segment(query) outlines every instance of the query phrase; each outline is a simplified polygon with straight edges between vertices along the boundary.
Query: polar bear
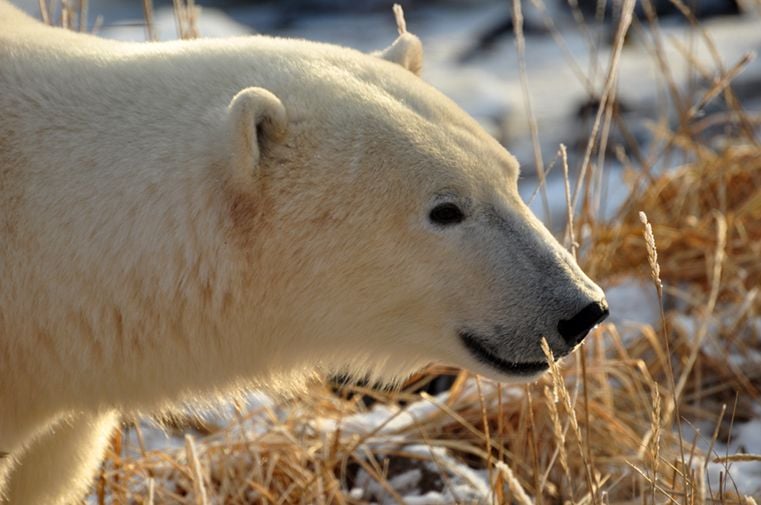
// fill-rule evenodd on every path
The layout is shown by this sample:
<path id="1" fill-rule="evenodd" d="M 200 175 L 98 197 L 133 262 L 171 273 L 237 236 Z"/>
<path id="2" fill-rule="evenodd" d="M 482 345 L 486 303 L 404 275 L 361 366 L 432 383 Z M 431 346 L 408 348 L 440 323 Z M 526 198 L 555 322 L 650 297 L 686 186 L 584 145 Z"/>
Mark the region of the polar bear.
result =
<path id="1" fill-rule="evenodd" d="M 0 409 L 0 488 L 6 502 L 17 504 L 69 503 L 82 497 L 121 413 L 148 412 L 231 393 L 254 384 L 292 385 L 316 370 L 332 370 L 391 382 L 434 360 L 462 366 L 502 381 L 530 380 L 548 368 L 539 341 L 545 336 L 557 357 L 568 354 L 608 312 L 604 295 L 524 205 L 517 191 L 518 163 L 472 119 L 418 76 L 423 61 L 420 40 L 403 32 L 389 48 L 371 56 L 333 45 L 263 37 L 142 44 L 116 42 L 45 26 L 0 0 Z"/>

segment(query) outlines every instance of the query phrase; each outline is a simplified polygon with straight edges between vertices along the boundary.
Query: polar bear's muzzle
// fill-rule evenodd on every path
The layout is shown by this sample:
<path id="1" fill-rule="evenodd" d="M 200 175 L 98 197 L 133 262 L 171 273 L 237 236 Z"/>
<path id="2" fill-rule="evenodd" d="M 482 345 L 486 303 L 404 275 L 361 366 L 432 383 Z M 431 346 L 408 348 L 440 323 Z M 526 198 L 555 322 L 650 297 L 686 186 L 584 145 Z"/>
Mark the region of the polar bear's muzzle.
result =
<path id="1" fill-rule="evenodd" d="M 549 368 L 546 361 L 514 362 L 501 358 L 498 353 L 488 341 L 472 331 L 465 330 L 459 332 L 460 339 L 466 348 L 476 360 L 485 365 L 487 365 L 505 374 L 515 376 L 532 376 L 545 371 Z"/>
<path id="2" fill-rule="evenodd" d="M 548 363 L 543 359 L 512 360 L 502 356 L 511 352 L 508 346 L 516 344 L 515 340 L 502 335 L 483 335 L 474 330 L 468 329 L 458 330 L 458 337 L 471 356 L 480 363 L 498 371 L 503 374 L 516 377 L 531 377 L 548 370 Z M 556 359 L 560 359 L 571 353 L 584 339 L 592 329 L 608 317 L 609 313 L 607 302 L 603 299 L 589 304 L 570 319 L 561 319 L 557 325 L 557 332 L 566 346 L 559 348 L 554 345 L 552 351 Z M 530 345 L 540 346 L 541 337 L 536 337 Z M 510 342 L 502 345 L 500 342 Z"/>

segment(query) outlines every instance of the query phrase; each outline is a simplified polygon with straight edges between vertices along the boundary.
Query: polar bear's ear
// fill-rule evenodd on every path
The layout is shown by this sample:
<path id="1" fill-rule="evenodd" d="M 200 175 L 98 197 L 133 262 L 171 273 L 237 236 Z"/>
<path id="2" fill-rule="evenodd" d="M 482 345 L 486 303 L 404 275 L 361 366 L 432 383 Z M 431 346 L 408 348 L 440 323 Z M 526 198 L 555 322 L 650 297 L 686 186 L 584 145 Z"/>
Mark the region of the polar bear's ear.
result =
<path id="1" fill-rule="evenodd" d="M 423 64 L 423 47 L 420 39 L 406 30 L 406 24 L 402 7 L 398 4 L 394 4 L 393 9 L 399 35 L 392 45 L 376 54 L 389 61 L 399 64 L 414 74 L 419 75 Z"/>
<path id="2" fill-rule="evenodd" d="M 393 44 L 379 53 L 382 58 L 400 65 L 416 75 L 420 75 L 423 63 L 423 49 L 422 44 L 419 38 L 408 32 L 404 32 L 396 39 Z"/>
<path id="3" fill-rule="evenodd" d="M 231 101 L 228 108 L 228 124 L 232 145 L 232 160 L 235 171 L 240 175 L 251 177 L 259 164 L 261 144 L 268 140 L 280 141 L 285 137 L 287 126 L 287 114 L 282 102 L 272 93 L 262 88 L 256 87 L 242 89 Z"/>

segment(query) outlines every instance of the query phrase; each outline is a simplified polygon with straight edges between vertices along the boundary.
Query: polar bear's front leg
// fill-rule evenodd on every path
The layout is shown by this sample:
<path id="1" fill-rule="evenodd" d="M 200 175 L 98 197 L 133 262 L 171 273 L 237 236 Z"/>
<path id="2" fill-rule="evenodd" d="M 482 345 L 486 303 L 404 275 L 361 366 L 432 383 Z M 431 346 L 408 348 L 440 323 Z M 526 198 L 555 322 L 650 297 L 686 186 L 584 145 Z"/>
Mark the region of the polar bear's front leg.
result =
<path id="1" fill-rule="evenodd" d="M 79 502 L 84 496 L 107 446 L 110 435 L 120 419 L 115 411 L 95 415 L 91 414 L 79 414 L 61 421 L 49 432 L 36 439 L 33 443 L 21 456 L 19 462 L 11 472 L 7 490 L 9 504 L 18 505 L 34 505 L 38 504 L 67 505 Z"/>

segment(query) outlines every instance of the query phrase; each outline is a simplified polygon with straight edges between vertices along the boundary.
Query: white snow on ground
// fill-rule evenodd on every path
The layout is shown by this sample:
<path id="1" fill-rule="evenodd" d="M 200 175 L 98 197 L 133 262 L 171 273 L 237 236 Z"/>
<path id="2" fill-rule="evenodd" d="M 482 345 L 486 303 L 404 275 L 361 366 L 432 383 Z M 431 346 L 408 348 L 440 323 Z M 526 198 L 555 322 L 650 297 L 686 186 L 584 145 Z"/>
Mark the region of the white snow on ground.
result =
<path id="1" fill-rule="evenodd" d="M 725 475 L 730 474 L 731 478 L 728 483 L 726 489 L 731 490 L 736 486 L 740 493 L 756 497 L 761 496 L 761 461 L 739 462 L 723 463 L 709 462 L 707 479 L 714 494 L 719 493 L 720 473 Z M 738 453 L 761 455 L 761 407 L 756 412 L 757 418 L 748 422 L 739 424 L 733 427 L 733 439 L 729 445 L 719 444 L 714 449 L 715 454 L 720 457 Z"/>
<path id="2" fill-rule="evenodd" d="M 420 461 L 418 467 L 395 476 L 388 481 L 396 493 L 404 497 L 405 503 L 416 505 L 438 505 L 468 503 L 492 503 L 494 499 L 486 471 L 475 470 L 454 458 L 447 449 L 410 441 L 415 439 L 415 425 L 435 422 L 435 417 L 444 415 L 441 407 L 447 405 L 450 400 L 450 392 L 446 391 L 430 398 L 422 399 L 405 407 L 376 404 L 371 410 L 340 419 L 315 419 L 312 424 L 315 429 L 331 436 L 339 430 L 343 438 L 351 439 L 359 435 L 363 440 L 356 452 L 361 454 L 363 446 L 369 448 L 372 454 L 387 454 L 391 457 L 401 456 Z M 358 474 L 352 496 L 385 505 L 397 502 L 392 494 L 368 475 L 362 469 Z M 479 402 L 478 388 L 474 379 L 469 379 L 458 393 L 458 403 Z M 443 482 L 437 491 L 420 492 L 419 483 L 423 477 L 421 466 L 429 474 L 440 475 Z M 483 382 L 480 387 L 484 397 L 491 399 L 492 403 L 486 408 L 495 408 L 497 401 L 497 388 L 492 382 Z M 521 396 L 523 389 L 506 387 L 502 390 L 503 402 Z"/>
<path id="3" fill-rule="evenodd" d="M 493 496 L 486 472 L 478 471 L 455 459 L 445 448 L 410 442 L 414 437 L 414 425 L 419 424 L 423 425 L 443 413 L 439 406 L 446 404 L 450 396 L 450 392 L 443 392 L 430 399 L 422 399 L 403 408 L 381 404 L 375 405 L 370 411 L 349 416 L 337 421 L 333 419 L 317 419 L 312 423 L 316 430 L 331 435 L 340 429 L 341 436 L 349 439 L 357 435 L 363 436 L 363 442 L 356 451 L 362 454 L 362 447 L 368 447 L 373 454 L 387 454 L 393 457 L 405 456 L 415 461 L 416 454 L 427 472 L 434 475 L 443 475 L 442 480 L 447 484 L 439 486 L 441 491 L 421 492 L 419 484 L 422 477 L 422 468 L 418 467 L 392 477 L 388 482 L 396 493 L 404 497 L 405 503 L 424 505 L 437 505 L 467 503 L 491 503 Z M 384 505 L 396 503 L 395 497 L 363 470 L 359 471 L 354 488 L 351 492 L 352 496 Z M 459 394 L 461 398 L 473 397 L 473 401 L 477 401 L 477 387 L 474 380 L 469 380 Z M 484 382 L 481 387 L 485 397 L 493 396 L 496 403 L 495 387 L 492 383 Z M 520 395 L 519 389 L 503 388 L 504 397 Z"/>
<path id="4" fill-rule="evenodd" d="M 388 440 L 388 436 L 430 421 L 442 414 L 441 406 L 447 404 L 450 394 L 448 390 L 428 399 L 422 399 L 403 407 L 394 405 L 376 404 L 368 411 L 341 418 L 340 420 L 330 419 L 316 419 L 313 425 L 316 430 L 330 434 L 340 428 L 341 432 L 348 435 L 367 435 L 372 433 L 372 437 L 380 437 L 384 440 Z M 459 393 L 459 397 L 469 397 L 478 398 L 476 383 L 470 379 L 462 388 Z M 494 404 L 497 402 L 496 385 L 490 381 L 486 381 L 481 384 L 482 393 L 486 397 L 491 397 Z M 502 393 L 504 402 L 518 398 L 522 395 L 522 390 L 518 388 L 504 387 Z"/>
<path id="5" fill-rule="evenodd" d="M 421 469 L 414 469 L 389 479 L 388 483 L 396 493 L 403 497 L 406 504 L 413 505 L 455 505 L 463 503 L 491 503 L 492 495 L 490 486 L 483 472 L 477 472 L 453 458 L 445 449 L 418 444 L 413 444 L 394 449 L 394 454 L 413 457 L 417 455 L 426 460 L 430 459 L 434 461 L 425 461 L 421 464 L 432 474 L 443 475 L 447 483 L 442 491 L 429 491 L 421 494 L 420 483 L 423 476 Z M 395 497 L 362 469 L 358 474 L 355 485 L 351 492 L 353 497 L 385 505 L 390 505 L 398 503 Z"/>
<path id="6" fill-rule="evenodd" d="M 761 452 L 761 406 L 756 407 L 756 418 L 746 422 L 734 423 L 729 445 L 718 440 L 713 447 L 711 454 L 704 458 L 700 457 L 695 459 L 693 465 L 696 471 L 702 471 L 705 465 L 706 496 L 720 496 L 723 481 L 723 492 L 738 492 L 744 495 L 757 497 L 761 496 L 761 461 L 757 460 Z M 712 430 L 711 426 L 705 426 L 697 440 L 697 448 L 706 455 L 710 447 L 710 438 Z M 739 454 L 755 455 L 756 460 L 748 461 L 736 461 L 724 462 L 716 459 Z M 692 440 L 695 434 L 691 426 L 683 425 L 682 432 L 685 440 Z"/>
<path id="7" fill-rule="evenodd" d="M 230 403 L 221 404 L 215 408 L 210 408 L 199 411 L 193 408 L 179 409 L 179 415 L 185 418 L 190 419 L 208 427 L 213 430 L 226 427 L 232 437 L 249 436 L 259 436 L 268 432 L 274 420 L 281 422 L 288 416 L 287 410 L 266 393 L 261 391 L 250 392 L 240 407 L 247 417 L 255 417 L 255 422 L 239 423 L 233 423 L 236 418 L 236 407 Z M 127 438 L 122 442 L 127 455 L 135 457 L 141 455 L 143 448 L 147 451 L 159 449 L 164 450 L 184 450 L 184 438 L 161 425 L 158 421 L 146 419 L 137 420 L 140 433 L 131 425 L 127 431 Z"/>

